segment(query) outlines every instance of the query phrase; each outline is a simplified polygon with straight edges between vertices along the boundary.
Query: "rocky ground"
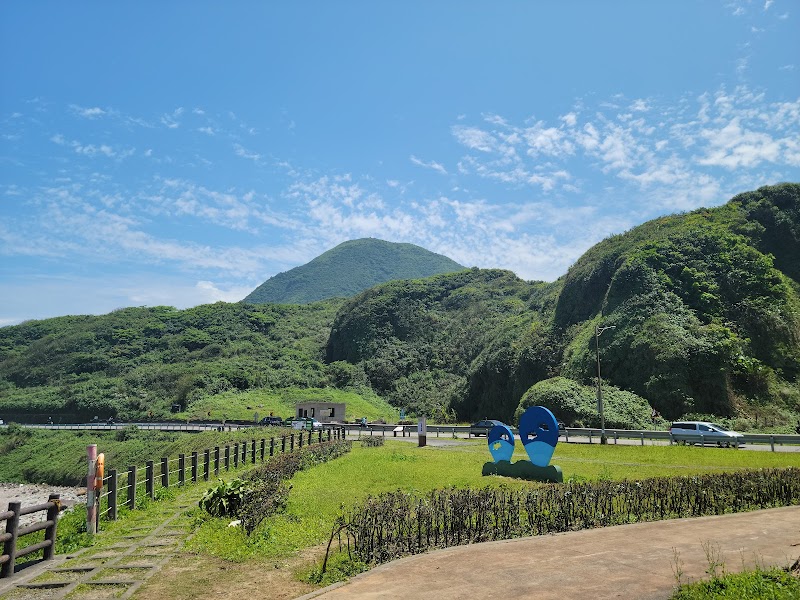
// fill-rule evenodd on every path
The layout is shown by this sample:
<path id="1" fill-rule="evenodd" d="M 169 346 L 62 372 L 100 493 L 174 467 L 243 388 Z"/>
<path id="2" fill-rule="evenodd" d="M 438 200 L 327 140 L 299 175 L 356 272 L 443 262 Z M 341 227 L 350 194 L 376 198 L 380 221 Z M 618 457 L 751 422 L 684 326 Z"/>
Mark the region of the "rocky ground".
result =
<path id="1" fill-rule="evenodd" d="M 0 512 L 7 510 L 9 502 L 20 501 L 23 507 L 40 504 L 47 502 L 49 495 L 55 493 L 60 494 L 60 499 L 63 504 L 68 507 L 78 503 L 86 502 L 86 488 L 52 486 L 44 484 L 28 484 L 0 483 Z M 19 521 L 25 524 L 43 519 L 43 513 L 23 516 Z M 5 530 L 4 526 L 0 526 L 0 531 Z"/>

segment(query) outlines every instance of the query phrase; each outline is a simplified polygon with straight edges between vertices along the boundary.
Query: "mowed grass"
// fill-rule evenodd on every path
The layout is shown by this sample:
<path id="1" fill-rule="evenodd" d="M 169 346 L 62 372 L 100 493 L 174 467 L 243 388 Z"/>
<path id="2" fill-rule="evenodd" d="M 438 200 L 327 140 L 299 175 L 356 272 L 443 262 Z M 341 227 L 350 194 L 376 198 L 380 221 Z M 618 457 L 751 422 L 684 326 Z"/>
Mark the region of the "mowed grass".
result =
<path id="1" fill-rule="evenodd" d="M 482 465 L 491 459 L 484 439 L 454 445 L 419 448 L 411 443 L 388 440 L 384 447 L 363 448 L 355 441 L 352 453 L 336 460 L 296 474 L 291 481 L 292 487 L 286 512 L 266 520 L 248 539 L 239 527 L 228 527 L 228 520 L 219 519 L 205 520 L 190 543 L 192 550 L 211 554 L 233 560 L 244 560 L 254 556 L 281 557 L 327 541 L 337 516 L 356 505 L 367 496 L 398 489 L 417 494 L 444 487 L 503 487 L 519 489 L 543 484 L 496 476 L 482 477 Z M 551 462 L 561 467 L 566 481 L 641 479 L 660 476 L 687 475 L 747 468 L 800 466 L 800 454 L 760 452 L 726 449 L 677 446 L 643 446 L 560 444 Z M 519 444 L 514 456 L 515 461 L 527 458 Z"/>

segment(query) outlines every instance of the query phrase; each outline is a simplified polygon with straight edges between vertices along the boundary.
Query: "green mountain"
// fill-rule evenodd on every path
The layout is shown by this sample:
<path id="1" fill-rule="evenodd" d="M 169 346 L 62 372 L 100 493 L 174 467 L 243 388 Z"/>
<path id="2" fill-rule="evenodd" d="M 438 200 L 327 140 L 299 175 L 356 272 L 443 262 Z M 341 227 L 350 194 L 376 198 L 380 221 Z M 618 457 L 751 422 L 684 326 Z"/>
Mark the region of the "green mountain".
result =
<path id="1" fill-rule="evenodd" d="M 385 401 L 412 414 L 425 414 L 437 421 L 465 421 L 487 417 L 511 422 L 522 406 L 543 402 L 568 424 L 599 426 L 593 399 L 598 341 L 608 426 L 646 427 L 652 406 L 670 419 L 689 414 L 713 414 L 744 430 L 767 423 L 793 430 L 800 408 L 800 184 L 782 184 L 740 194 L 721 207 L 661 217 L 591 247 L 556 283 L 526 282 L 507 271 L 474 268 L 417 279 L 403 279 L 377 285 L 350 297 L 300 304 L 217 303 L 180 311 L 167 307 L 126 309 L 96 317 L 63 317 L 0 328 L 0 418 L 35 419 L 46 415 L 165 416 L 174 402 L 195 411 L 237 398 L 246 405 L 258 391 L 322 390 L 334 388 Z M 381 244 L 373 239 L 343 244 Z"/>
<path id="2" fill-rule="evenodd" d="M 372 238 L 366 238 L 345 242 L 326 252 L 308 263 L 272 277 L 259 286 L 243 300 L 247 303 L 282 303 L 303 304 L 333 297 L 350 297 L 364 290 L 379 284 L 394 280 L 422 278 L 437 274 L 464 270 L 462 266 L 448 258 L 412 244 L 393 243 Z"/>

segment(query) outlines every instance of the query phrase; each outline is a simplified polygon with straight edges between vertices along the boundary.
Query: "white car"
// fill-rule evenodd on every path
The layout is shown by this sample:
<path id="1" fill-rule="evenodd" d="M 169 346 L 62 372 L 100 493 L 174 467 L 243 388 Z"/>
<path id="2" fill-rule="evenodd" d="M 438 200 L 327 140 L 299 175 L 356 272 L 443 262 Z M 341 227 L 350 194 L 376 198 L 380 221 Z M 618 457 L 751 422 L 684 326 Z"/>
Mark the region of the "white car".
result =
<path id="1" fill-rule="evenodd" d="M 691 421 L 673 422 L 670 428 L 670 434 L 675 441 L 686 443 L 714 443 L 721 447 L 739 446 L 743 445 L 743 434 L 734 431 L 728 430 L 717 424 L 709 422 Z"/>

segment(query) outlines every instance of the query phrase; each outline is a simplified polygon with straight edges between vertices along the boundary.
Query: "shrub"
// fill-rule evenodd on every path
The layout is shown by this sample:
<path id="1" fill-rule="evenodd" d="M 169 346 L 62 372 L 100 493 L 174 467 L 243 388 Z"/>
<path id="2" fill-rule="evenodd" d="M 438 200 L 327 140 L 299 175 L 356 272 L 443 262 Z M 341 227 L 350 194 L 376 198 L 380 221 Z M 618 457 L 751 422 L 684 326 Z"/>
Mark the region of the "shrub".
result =
<path id="1" fill-rule="evenodd" d="M 349 547 L 357 560 L 370 564 L 382 563 L 407 555 L 450 546 L 637 522 L 738 512 L 800 503 L 800 468 L 751 470 L 686 477 L 665 477 L 636 481 L 603 481 L 545 485 L 525 490 L 452 488 L 432 491 L 423 496 L 401 491 L 391 492 L 368 498 L 339 520 L 353 542 Z"/>
<path id="2" fill-rule="evenodd" d="M 384 446 L 385 438 L 382 436 L 367 436 L 361 439 L 361 447 L 379 447 Z"/>

